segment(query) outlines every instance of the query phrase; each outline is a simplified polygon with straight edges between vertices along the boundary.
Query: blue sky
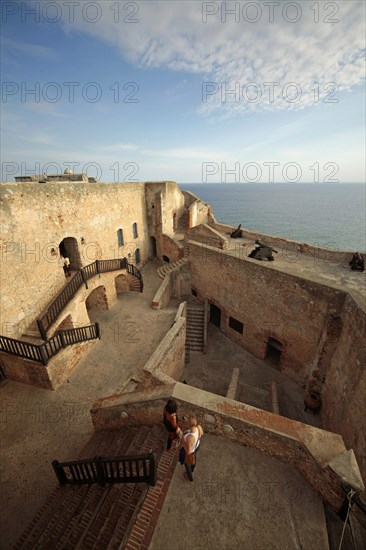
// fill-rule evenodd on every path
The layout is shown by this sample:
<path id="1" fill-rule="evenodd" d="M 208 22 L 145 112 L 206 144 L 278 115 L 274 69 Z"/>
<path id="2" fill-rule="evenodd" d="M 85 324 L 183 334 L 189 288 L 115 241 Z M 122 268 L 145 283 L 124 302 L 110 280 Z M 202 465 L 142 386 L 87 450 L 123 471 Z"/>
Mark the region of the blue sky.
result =
<path id="1" fill-rule="evenodd" d="M 178 183 L 240 181 L 365 182 L 365 114 L 364 63 L 365 43 L 365 3 L 356 1 L 314 2 L 303 0 L 296 2 L 260 2 L 138 1 L 60 2 L 2 1 L 2 180 L 13 180 L 14 175 L 38 172 L 54 173 L 70 165 L 104 181 L 174 180 Z"/>

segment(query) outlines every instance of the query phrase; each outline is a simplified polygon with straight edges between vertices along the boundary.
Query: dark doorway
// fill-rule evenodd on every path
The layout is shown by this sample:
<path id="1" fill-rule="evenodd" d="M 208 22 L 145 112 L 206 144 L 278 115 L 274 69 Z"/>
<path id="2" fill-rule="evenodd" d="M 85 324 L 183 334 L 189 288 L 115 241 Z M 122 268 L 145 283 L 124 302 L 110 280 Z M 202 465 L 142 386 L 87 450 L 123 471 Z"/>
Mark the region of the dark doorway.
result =
<path id="1" fill-rule="evenodd" d="M 170 263 L 169 257 L 168 257 L 165 255 L 164 254 L 162 258 L 164 262 L 169 263 Z"/>
<path id="2" fill-rule="evenodd" d="M 150 237 L 151 249 L 152 258 L 153 256 L 154 258 L 157 254 L 156 240 L 155 237 Z"/>
<path id="3" fill-rule="evenodd" d="M 77 271 L 82 267 L 80 255 L 78 245 L 76 238 L 68 237 L 63 239 L 59 245 L 59 248 L 61 256 L 69 258 L 71 270 Z"/>
<path id="4" fill-rule="evenodd" d="M 141 261 L 140 250 L 138 247 L 135 251 L 135 260 L 137 266 Z"/>
<path id="5" fill-rule="evenodd" d="M 177 228 L 177 216 L 175 212 L 173 214 L 173 231 L 175 232 Z"/>
<path id="6" fill-rule="evenodd" d="M 221 323 L 221 309 L 217 306 L 214 304 L 210 303 L 210 322 L 214 324 L 216 327 L 220 329 Z"/>
<path id="7" fill-rule="evenodd" d="M 282 351 L 282 344 L 278 340 L 269 337 L 268 339 L 267 346 L 266 361 L 272 366 L 278 369 L 280 368 L 280 363 Z"/>

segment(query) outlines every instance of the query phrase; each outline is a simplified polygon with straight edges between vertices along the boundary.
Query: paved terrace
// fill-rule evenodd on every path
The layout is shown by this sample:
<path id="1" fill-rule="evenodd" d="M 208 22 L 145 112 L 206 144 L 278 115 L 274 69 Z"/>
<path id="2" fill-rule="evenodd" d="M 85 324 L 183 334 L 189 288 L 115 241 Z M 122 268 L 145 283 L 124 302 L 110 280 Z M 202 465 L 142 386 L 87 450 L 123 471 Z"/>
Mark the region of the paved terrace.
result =
<path id="1" fill-rule="evenodd" d="M 245 238 L 231 239 L 228 234 L 221 232 L 228 239 L 229 249 L 221 252 L 241 258 L 246 258 L 248 261 L 257 262 L 268 268 L 291 274 L 297 276 L 347 292 L 352 295 L 359 305 L 366 311 L 366 271 L 362 273 L 351 270 L 349 266 L 344 264 L 331 262 L 318 257 L 294 252 L 277 246 L 273 247 L 279 252 L 273 255 L 275 259 L 272 263 L 266 260 L 260 261 L 248 258 L 248 254 L 256 247 L 254 240 Z M 270 239 L 263 238 L 264 243 L 270 244 Z M 349 254 L 351 260 L 352 253 Z"/>

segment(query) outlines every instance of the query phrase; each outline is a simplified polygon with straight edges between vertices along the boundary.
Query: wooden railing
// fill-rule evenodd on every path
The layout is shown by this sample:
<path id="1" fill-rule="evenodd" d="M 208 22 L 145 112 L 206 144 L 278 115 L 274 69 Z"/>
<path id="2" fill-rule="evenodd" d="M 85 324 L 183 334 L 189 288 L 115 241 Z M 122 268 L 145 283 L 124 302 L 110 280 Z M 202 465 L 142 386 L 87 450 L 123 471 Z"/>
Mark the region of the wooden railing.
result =
<path id="1" fill-rule="evenodd" d="M 81 327 L 58 331 L 53 337 L 39 345 L 34 344 L 27 342 L 14 339 L 4 336 L 0 336 L 0 351 L 47 365 L 48 361 L 62 349 L 70 345 L 95 339 L 100 338 L 100 330 L 98 322 Z"/>
<path id="2" fill-rule="evenodd" d="M 150 453 L 142 455 L 118 457 L 99 457 L 69 462 L 65 462 L 61 463 L 55 460 L 51 463 L 53 467 L 60 485 L 73 484 L 89 484 L 96 483 L 100 484 L 113 483 L 138 483 L 143 482 L 155 486 L 157 477 L 156 468 L 156 463 L 154 455 L 151 451 Z"/>
<path id="3" fill-rule="evenodd" d="M 84 283 L 87 289 L 88 287 L 87 281 L 93 277 L 102 273 L 125 269 L 139 279 L 140 283 L 140 291 L 143 292 L 143 285 L 142 274 L 134 265 L 128 264 L 126 258 L 120 259 L 98 260 L 80 269 L 60 292 L 51 303 L 43 316 L 37 319 L 37 325 L 42 339 L 47 340 L 47 331 L 57 318 L 60 313 L 71 300 Z"/>

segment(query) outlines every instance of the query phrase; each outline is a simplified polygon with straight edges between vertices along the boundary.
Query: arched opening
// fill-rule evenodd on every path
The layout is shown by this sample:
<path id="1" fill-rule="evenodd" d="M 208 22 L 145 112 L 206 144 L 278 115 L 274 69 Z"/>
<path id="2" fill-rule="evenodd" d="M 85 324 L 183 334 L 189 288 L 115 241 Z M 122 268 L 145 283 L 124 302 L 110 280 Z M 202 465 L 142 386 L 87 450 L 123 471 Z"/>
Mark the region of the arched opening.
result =
<path id="1" fill-rule="evenodd" d="M 169 257 L 168 257 L 165 255 L 162 256 L 163 262 L 170 263 L 170 261 Z"/>
<path id="2" fill-rule="evenodd" d="M 64 258 L 69 257 L 71 270 L 77 271 L 82 267 L 80 253 L 77 241 L 77 239 L 73 237 L 66 237 L 60 242 L 59 247 L 60 253 Z"/>
<path id="3" fill-rule="evenodd" d="M 115 279 L 115 285 L 117 294 L 122 294 L 120 293 L 128 292 L 129 288 L 127 279 L 126 275 L 122 274 L 119 274 Z"/>
<path id="4" fill-rule="evenodd" d="M 221 323 L 221 309 L 217 306 L 214 304 L 210 303 L 210 322 L 214 324 L 216 327 L 220 329 Z"/>
<path id="5" fill-rule="evenodd" d="M 101 311 L 102 310 L 108 310 L 108 304 L 106 290 L 105 286 L 99 286 L 90 293 L 86 300 L 86 307 L 88 311 L 93 310 Z"/>
<path id="6" fill-rule="evenodd" d="M 274 338 L 269 337 L 267 343 L 266 357 L 266 361 L 272 366 L 278 369 L 280 368 L 280 364 L 282 351 L 282 343 Z"/>
<path id="7" fill-rule="evenodd" d="M 135 251 L 135 262 L 137 266 L 141 261 L 140 250 L 138 247 Z"/>
<path id="8" fill-rule="evenodd" d="M 154 237 L 150 237 L 151 251 L 152 258 L 153 256 L 154 258 L 157 254 L 157 251 L 156 238 Z"/>

